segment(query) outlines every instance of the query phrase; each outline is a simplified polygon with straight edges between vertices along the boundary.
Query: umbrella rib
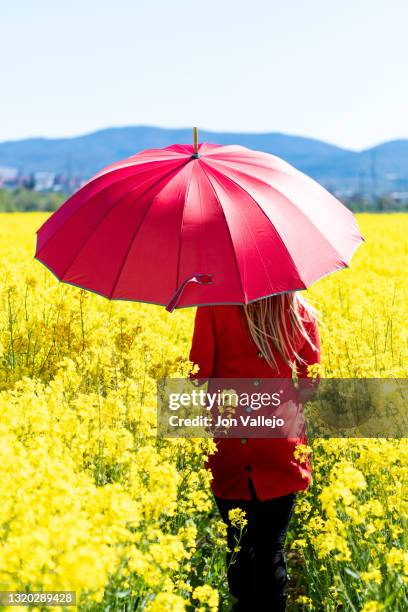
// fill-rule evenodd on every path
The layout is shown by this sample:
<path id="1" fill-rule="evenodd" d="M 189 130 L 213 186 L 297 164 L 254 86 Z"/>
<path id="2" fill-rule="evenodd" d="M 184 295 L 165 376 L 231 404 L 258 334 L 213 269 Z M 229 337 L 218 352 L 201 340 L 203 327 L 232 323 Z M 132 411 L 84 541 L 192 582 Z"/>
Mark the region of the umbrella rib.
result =
<path id="1" fill-rule="evenodd" d="M 131 249 L 141 226 L 153 203 L 156 196 L 160 193 L 161 189 L 154 196 L 144 212 L 137 226 L 121 264 L 108 298 L 112 299 L 121 275 Z M 174 169 L 167 173 L 149 187 L 143 194 L 143 196 L 151 189 L 158 185 L 161 182 L 178 169 L 186 164 L 185 160 L 178 168 Z"/>
<path id="2" fill-rule="evenodd" d="M 97 172 L 84 186 L 97 178 L 106 176 L 115 172 L 132 166 L 139 167 L 147 163 L 161 163 L 167 161 L 178 161 L 173 158 L 179 153 L 175 152 L 171 155 L 166 154 L 159 158 L 158 155 L 161 151 L 160 149 L 153 149 L 151 150 L 145 150 L 115 163 Z M 140 155 L 146 153 L 149 151 L 154 152 L 155 156 L 148 156 Z M 138 154 L 141 158 L 134 159 Z"/>
<path id="3" fill-rule="evenodd" d="M 242 293 L 244 300 L 244 304 L 246 301 L 246 292 L 244 289 L 242 282 L 240 270 L 236 253 L 230 230 L 226 216 L 220 200 L 212 183 L 208 174 L 203 166 L 201 166 L 202 169 L 213 192 L 216 200 L 222 213 L 225 223 L 230 241 L 233 254 L 236 266 L 239 281 L 241 288 Z"/>
<path id="4" fill-rule="evenodd" d="M 70 216 L 67 217 L 61 224 L 53 233 L 47 241 L 42 245 L 41 249 L 36 252 L 36 257 L 45 247 L 66 224 L 69 221 L 79 212 L 82 210 L 83 206 L 77 206 Z M 131 174 L 129 175 L 118 179 L 115 183 L 111 183 L 100 189 L 93 194 L 89 199 L 84 202 L 87 204 L 96 197 L 101 195 L 105 191 L 109 189 L 114 185 L 116 185 L 133 177 Z M 81 190 L 75 193 L 67 200 L 66 200 L 56 212 L 62 211 L 71 199 L 79 194 Z M 97 176 L 89 180 L 81 189 L 85 188 L 93 182 L 93 180 L 97 180 L 104 177 L 107 173 L 105 175 Z M 45 222 L 42 227 L 44 227 L 52 219 L 51 215 Z M 112 174 L 117 171 L 112 169 Z M 140 167 L 141 163 L 137 166 Z M 65 270 L 64 274 L 67 272 Z"/>
<path id="5" fill-rule="evenodd" d="M 224 177 L 235 185 L 245 193 L 255 204 L 258 207 L 268 220 L 273 228 L 279 240 L 286 252 L 288 256 L 299 279 L 306 289 L 308 287 L 302 278 L 292 256 L 274 224 L 263 209 L 252 195 L 244 188 L 235 181 L 225 174 L 224 173 Z M 268 278 L 269 280 L 269 276 L 267 273 Z"/>
<path id="6" fill-rule="evenodd" d="M 127 192 L 121 197 L 112 204 L 112 205 L 106 212 L 92 229 L 91 231 L 84 240 L 64 271 L 60 276 L 60 280 L 63 280 L 64 277 L 85 246 L 86 244 L 99 227 L 117 205 L 127 196 L 135 189 Z M 156 182 L 148 187 L 142 195 L 143 195 L 153 186 L 158 183 Z M 95 196 L 100 194 L 104 190 L 100 190 Z M 72 215 L 67 221 L 74 216 Z M 53 234 L 52 238 L 55 236 Z M 63 227 L 64 223 L 61 227 Z M 57 231 L 60 229 L 59 227 Z"/>
<path id="7" fill-rule="evenodd" d="M 97 230 L 99 227 L 117 205 L 131 192 L 127 192 L 120 198 L 112 204 L 112 205 L 105 213 L 92 229 L 91 231 L 84 240 L 79 248 L 74 255 L 74 256 L 70 261 L 68 265 L 60 276 L 60 280 L 63 280 L 66 274 L 85 246 L 88 241 Z"/>
<path id="8" fill-rule="evenodd" d="M 250 166 L 261 169 L 267 170 L 274 173 L 283 174 L 291 178 L 296 174 L 300 174 L 311 181 L 316 182 L 307 175 L 303 173 L 294 166 L 292 166 L 283 159 L 271 154 L 264 154 L 260 151 L 254 151 L 260 154 L 259 160 L 251 155 L 246 156 L 248 157 L 240 156 L 233 158 L 229 155 L 228 159 L 214 157 L 216 154 L 209 154 L 205 157 L 211 158 L 207 161 L 214 163 L 226 164 L 229 167 L 230 162 L 246 166 Z M 269 160 L 265 160 L 264 155 L 267 155 L 278 160 L 279 164 L 283 164 L 284 168 L 276 168 L 272 167 L 266 163 Z"/>
<path id="9" fill-rule="evenodd" d="M 309 223 L 312 224 L 321 237 L 333 250 L 344 264 L 348 265 L 347 263 L 337 250 L 326 237 L 315 223 L 302 209 L 298 207 L 294 201 L 290 200 L 290 198 L 281 191 L 275 187 L 261 179 L 256 178 L 256 180 L 263 185 L 273 190 L 286 200 L 290 205 L 296 208 L 302 216 L 306 218 Z M 249 195 L 249 196 L 266 216 L 273 226 L 273 223 L 266 213 L 253 196 L 243 187 L 229 176 L 224 175 L 239 188 Z M 253 179 L 253 177 L 247 173 L 239 169 L 238 172 L 249 178 Z M 277 233 L 281 239 L 279 232 Z M 288 250 L 289 257 L 291 256 Z M 283 246 L 287 249 L 286 245 Z"/>
<path id="10" fill-rule="evenodd" d="M 192 163 L 192 169 L 190 175 L 188 184 L 184 200 L 182 211 L 181 223 L 179 239 L 178 244 L 177 261 L 176 276 L 176 282 L 175 291 L 177 291 L 179 287 L 179 279 L 180 263 L 181 249 L 183 229 L 184 221 L 184 217 L 186 205 L 190 189 L 194 166 Z M 180 186 L 178 197 L 180 196 L 181 190 Z"/>
<path id="11" fill-rule="evenodd" d="M 284 160 L 275 156 L 271 156 L 276 158 L 279 162 L 284 164 L 284 168 L 273 168 L 267 165 L 258 163 L 254 163 L 238 160 L 232 160 L 232 163 L 240 165 L 245 167 L 250 166 L 276 174 L 283 174 L 289 178 L 298 180 L 305 181 L 315 188 L 323 192 L 327 191 L 320 183 Z M 288 200 L 290 202 L 304 214 L 302 210 L 293 202 L 280 190 L 261 179 L 256 177 L 256 180 L 265 185 L 271 188 Z M 228 169 L 230 169 L 229 160 L 221 159 L 212 159 L 208 162 L 219 164 L 224 167 L 226 164 Z M 353 212 L 335 198 L 334 199 L 337 204 L 342 206 L 349 215 L 354 218 Z M 237 169 L 237 172 L 249 178 L 253 179 L 254 177 L 241 169 Z"/>
<path id="12" fill-rule="evenodd" d="M 99 227 L 117 205 L 126 197 L 133 191 L 134 191 L 138 188 L 125 193 L 121 198 L 113 203 L 113 204 L 93 228 L 85 239 L 76 253 L 60 277 L 60 280 L 62 280 L 81 252 L 91 237 L 92 237 Z M 149 190 L 156 186 L 159 182 L 165 178 L 174 171 L 174 169 L 167 173 L 148 187 L 142 193 L 140 197 L 143 197 Z"/>
<path id="13" fill-rule="evenodd" d="M 266 214 L 258 203 L 253 197 L 246 189 L 242 187 L 232 179 L 224 173 L 223 177 L 231 182 L 246 194 L 250 198 L 266 217 L 270 223 L 273 228 L 278 239 L 282 245 L 288 256 L 293 265 L 293 269 L 294 269 L 301 283 L 302 283 L 306 289 L 308 287 L 301 277 L 298 269 L 290 253 L 278 231 L 273 223 Z M 272 284 L 268 272 L 267 268 L 264 263 L 258 248 L 257 243 L 252 233 L 250 226 L 243 215 L 241 215 L 245 220 L 246 224 L 253 239 L 263 266 L 270 285 L 272 288 Z"/>

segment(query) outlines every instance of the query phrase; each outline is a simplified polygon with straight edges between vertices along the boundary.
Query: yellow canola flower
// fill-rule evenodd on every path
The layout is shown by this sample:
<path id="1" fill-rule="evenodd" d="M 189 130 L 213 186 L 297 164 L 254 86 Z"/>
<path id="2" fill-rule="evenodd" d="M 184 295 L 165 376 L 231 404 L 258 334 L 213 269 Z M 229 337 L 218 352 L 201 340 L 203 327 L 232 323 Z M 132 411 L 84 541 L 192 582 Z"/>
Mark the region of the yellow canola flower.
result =
<path id="1" fill-rule="evenodd" d="M 192 594 L 193 598 L 198 600 L 201 604 L 205 604 L 205 606 L 201 606 L 198 610 L 209 610 L 212 612 L 216 612 L 219 608 L 219 597 L 217 591 L 208 585 L 203 585 L 195 588 Z"/>
<path id="2" fill-rule="evenodd" d="M 185 601 L 179 596 L 175 594 L 169 593 L 159 593 L 152 602 L 149 602 L 145 608 L 147 612 L 183 612 L 186 610 Z"/>
<path id="3" fill-rule="evenodd" d="M 246 517 L 246 512 L 242 510 L 243 509 L 237 507 L 229 510 L 228 517 L 232 525 L 236 527 L 240 527 L 241 528 L 246 526 L 248 522 L 247 518 Z"/>
<path id="4" fill-rule="evenodd" d="M 211 476 L 203 464 L 216 447 L 211 439 L 157 439 L 156 434 L 156 382 L 159 377 L 184 377 L 189 370 L 188 353 L 193 327 L 194 309 L 179 309 L 171 315 L 158 306 L 109 300 L 61 283 L 34 258 L 35 231 L 46 218 L 46 214 L 0 214 L 0 582 L 9 588 L 76 589 L 81 606 L 111 607 L 110 593 L 129 593 L 148 610 L 214 609 L 226 599 L 225 567 L 226 527 L 216 512 L 210 489 Z M 355 608 L 368 612 L 383 609 L 384 593 L 393 593 L 399 598 L 394 607 L 403 609 L 408 579 L 407 535 L 407 508 L 408 444 L 405 438 L 314 439 L 308 447 L 295 449 L 300 459 L 310 456 L 313 468 L 311 488 L 299 494 L 289 534 L 289 567 L 301 584 L 298 604 L 307 609 L 330 611 L 339 607 L 348 609 L 350 599 Z M 327 277 L 305 292 L 321 313 L 322 364 L 309 373 L 329 377 L 407 378 L 408 350 L 407 310 L 408 296 L 406 239 L 408 214 L 360 215 L 357 219 L 366 241 L 358 250 L 349 269 Z M 247 519 L 240 513 L 233 518 L 242 529 Z M 381 418 L 381 427 L 387 432 L 388 418 Z"/>
<path id="5" fill-rule="evenodd" d="M 381 571 L 377 568 L 369 568 L 369 570 L 361 573 L 361 578 L 364 582 L 368 583 L 370 582 L 374 582 L 378 584 L 381 584 L 382 580 L 382 576 Z"/>
<path id="6" fill-rule="evenodd" d="M 385 609 L 384 605 L 376 601 L 366 601 L 364 605 L 361 610 L 361 612 L 380 612 Z"/>

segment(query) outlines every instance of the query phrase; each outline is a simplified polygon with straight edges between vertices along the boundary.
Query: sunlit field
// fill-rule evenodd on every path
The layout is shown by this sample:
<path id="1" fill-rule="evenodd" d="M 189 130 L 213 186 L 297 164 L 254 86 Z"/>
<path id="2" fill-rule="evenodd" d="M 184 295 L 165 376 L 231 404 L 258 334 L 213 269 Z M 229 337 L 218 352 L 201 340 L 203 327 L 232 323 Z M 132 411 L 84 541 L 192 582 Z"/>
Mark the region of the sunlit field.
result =
<path id="1" fill-rule="evenodd" d="M 224 561 L 224 527 L 218 516 L 210 494 L 209 475 L 203 468 L 203 457 L 214 449 L 210 440 L 156 440 L 156 379 L 163 376 L 185 376 L 195 309 L 182 309 L 170 314 L 160 307 L 108 300 L 61 283 L 34 258 L 35 231 L 47 217 L 44 213 L 0 214 L 0 473 L 0 589 L 76 590 L 80 610 L 214 611 L 229 608 Z M 323 439 L 312 442 L 313 482 L 308 491 L 300 494 L 288 539 L 287 554 L 290 576 L 289 610 L 406 611 L 408 560 L 406 530 L 408 445 L 406 439 Z M 331 275 L 304 294 L 320 311 L 323 375 L 331 377 L 407 377 L 408 214 L 358 215 L 358 223 L 366 241 L 356 252 L 349 269 Z"/>

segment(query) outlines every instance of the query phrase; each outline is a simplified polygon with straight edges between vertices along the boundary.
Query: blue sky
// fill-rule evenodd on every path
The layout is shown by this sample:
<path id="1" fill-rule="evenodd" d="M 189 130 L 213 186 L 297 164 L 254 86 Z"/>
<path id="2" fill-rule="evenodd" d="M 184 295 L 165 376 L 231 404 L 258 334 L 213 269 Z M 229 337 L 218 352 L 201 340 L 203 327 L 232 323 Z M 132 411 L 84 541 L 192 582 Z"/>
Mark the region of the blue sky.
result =
<path id="1" fill-rule="evenodd" d="M 220 131 L 277 131 L 314 137 L 354 149 L 364 148 L 386 140 L 408 137 L 408 81 L 407 77 L 408 39 L 407 35 L 408 7 L 406 0 L 211 0 L 132 0 L 72 0 L 65 2 L 46 0 L 3 0 L 0 28 L 1 102 L 0 141 L 35 136 L 72 136 L 105 127 L 142 124 L 170 127 L 189 127 L 193 125 Z"/>

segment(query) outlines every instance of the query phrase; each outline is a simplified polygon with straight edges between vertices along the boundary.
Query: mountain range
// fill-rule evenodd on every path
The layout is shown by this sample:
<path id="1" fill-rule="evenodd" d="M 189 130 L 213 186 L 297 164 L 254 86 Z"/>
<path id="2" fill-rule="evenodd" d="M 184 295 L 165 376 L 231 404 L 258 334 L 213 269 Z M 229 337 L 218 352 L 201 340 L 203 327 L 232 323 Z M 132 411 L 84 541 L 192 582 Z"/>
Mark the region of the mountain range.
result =
<path id="1" fill-rule="evenodd" d="M 356 192 L 369 194 L 408 190 L 408 139 L 394 140 L 360 151 L 349 150 L 316 139 L 278 133 L 262 133 L 216 132 L 199 130 L 199 141 L 226 144 L 239 144 L 253 149 L 260 150 L 279 156 L 333 191 L 346 194 Z M 79 136 L 67 138 L 31 138 L 0 143 L 0 166 L 17 167 L 23 175 L 40 171 L 79 176 L 85 180 L 108 164 L 131 155 L 143 149 L 162 147 L 175 143 L 192 143 L 192 129 L 171 129 L 148 126 L 131 126 L 110 128 Z"/>

